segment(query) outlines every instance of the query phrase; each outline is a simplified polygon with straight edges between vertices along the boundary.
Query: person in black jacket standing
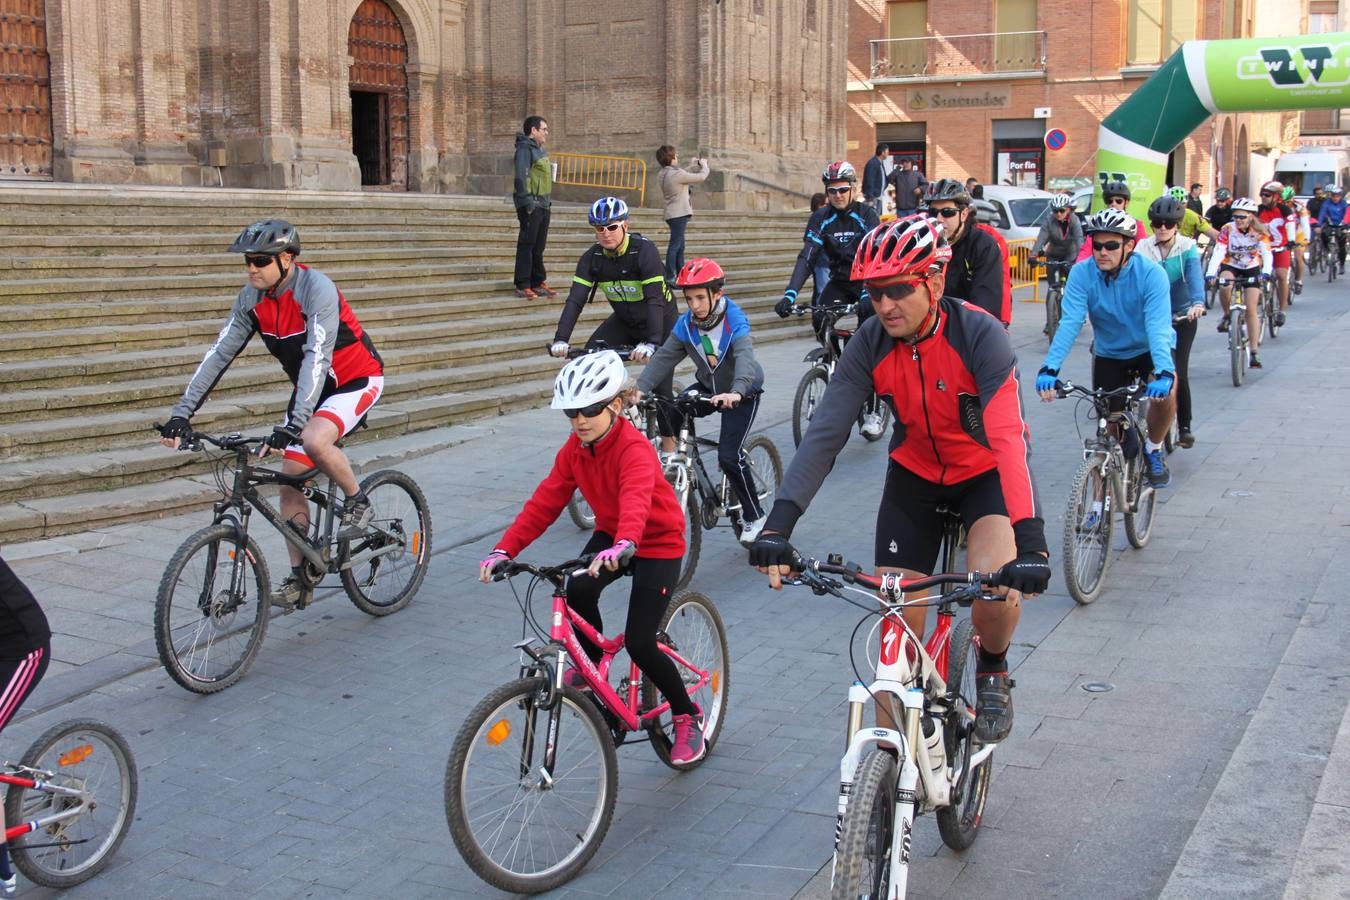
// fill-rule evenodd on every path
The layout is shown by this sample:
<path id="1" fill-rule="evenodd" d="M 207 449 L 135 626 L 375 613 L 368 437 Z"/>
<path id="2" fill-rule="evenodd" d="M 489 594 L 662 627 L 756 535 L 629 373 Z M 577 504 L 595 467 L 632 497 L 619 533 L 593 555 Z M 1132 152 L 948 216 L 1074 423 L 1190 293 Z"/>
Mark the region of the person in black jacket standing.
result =
<path id="1" fill-rule="evenodd" d="M 514 271 L 515 296 L 531 300 L 556 297 L 557 293 L 548 286 L 543 261 L 551 213 L 552 167 L 544 148 L 548 135 L 548 124 L 542 116 L 532 115 L 524 120 L 521 133 L 515 135 L 513 199 L 519 222 L 519 228 Z"/>
<path id="2" fill-rule="evenodd" d="M 885 162 L 890 154 L 888 144 L 878 143 L 875 149 L 875 155 L 865 163 L 862 185 L 863 202 L 873 205 L 879 217 L 883 212 L 883 200 L 886 184 Z"/>

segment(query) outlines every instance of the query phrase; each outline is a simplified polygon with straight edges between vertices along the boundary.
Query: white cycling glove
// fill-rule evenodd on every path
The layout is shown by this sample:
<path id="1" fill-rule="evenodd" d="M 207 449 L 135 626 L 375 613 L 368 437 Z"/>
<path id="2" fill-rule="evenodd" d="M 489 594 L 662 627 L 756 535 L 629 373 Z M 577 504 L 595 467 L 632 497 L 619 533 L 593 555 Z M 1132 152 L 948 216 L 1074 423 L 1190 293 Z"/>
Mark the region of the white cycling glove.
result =
<path id="1" fill-rule="evenodd" d="M 551 346 L 549 351 L 552 356 L 559 358 L 565 358 L 570 348 L 568 342 L 564 341 L 555 341 Z"/>

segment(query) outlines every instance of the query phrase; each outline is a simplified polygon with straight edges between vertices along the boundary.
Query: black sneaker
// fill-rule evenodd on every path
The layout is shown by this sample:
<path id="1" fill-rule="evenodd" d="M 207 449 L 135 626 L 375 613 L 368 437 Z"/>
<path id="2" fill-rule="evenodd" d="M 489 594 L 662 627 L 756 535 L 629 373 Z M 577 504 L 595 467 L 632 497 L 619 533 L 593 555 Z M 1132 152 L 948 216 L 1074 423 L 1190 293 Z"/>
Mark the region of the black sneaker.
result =
<path id="1" fill-rule="evenodd" d="M 337 534 L 338 540 L 350 541 L 361 537 L 373 519 L 374 512 L 368 499 L 360 500 L 355 500 L 348 498 L 344 504 L 341 520 L 341 528 Z"/>
<path id="2" fill-rule="evenodd" d="M 1250 358 L 1250 368 L 1254 369 L 1258 369 L 1263 368 L 1262 364 L 1259 358 L 1253 353 Z"/>
<path id="3" fill-rule="evenodd" d="M 998 743 L 1005 739 L 1011 731 L 1013 720 L 1013 707 L 1011 695 L 1012 681 L 1007 672 L 979 673 L 976 677 L 977 697 L 977 707 L 974 734 L 976 740 L 985 744 Z"/>
<path id="4" fill-rule="evenodd" d="M 1229 322 L 1227 316 L 1221 318 L 1216 329 L 1220 333 L 1226 333 L 1229 329 Z"/>
<path id="5" fill-rule="evenodd" d="M 277 587 L 271 597 L 271 605 L 279 608 L 288 614 L 297 609 L 303 609 L 312 599 L 313 594 L 312 590 L 305 587 L 293 574 L 285 578 Z"/>
<path id="6" fill-rule="evenodd" d="M 1180 428 L 1177 442 L 1179 446 L 1185 449 L 1189 449 L 1193 447 L 1195 443 L 1195 438 L 1192 431 L 1188 428 Z"/>
<path id="7" fill-rule="evenodd" d="M 1274 323 L 1276 327 L 1283 327 L 1286 322 L 1286 315 L 1284 311 L 1280 311 L 1275 314 Z"/>

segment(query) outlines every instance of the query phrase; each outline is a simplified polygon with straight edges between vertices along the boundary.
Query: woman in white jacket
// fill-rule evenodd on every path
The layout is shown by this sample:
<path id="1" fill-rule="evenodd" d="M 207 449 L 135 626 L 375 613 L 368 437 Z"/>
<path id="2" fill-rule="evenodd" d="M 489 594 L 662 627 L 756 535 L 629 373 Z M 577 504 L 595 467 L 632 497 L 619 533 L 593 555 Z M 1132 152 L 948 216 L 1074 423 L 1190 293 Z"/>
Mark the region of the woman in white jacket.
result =
<path id="1" fill-rule="evenodd" d="M 658 183 L 664 197 L 664 217 L 670 229 L 670 238 L 665 259 L 665 280 L 671 285 L 684 264 L 685 234 L 692 211 L 690 196 L 690 184 L 705 181 L 711 171 L 706 159 L 696 159 L 689 170 L 679 168 L 677 151 L 673 146 L 664 145 L 656 151 L 656 159 L 662 167 L 658 174 Z"/>

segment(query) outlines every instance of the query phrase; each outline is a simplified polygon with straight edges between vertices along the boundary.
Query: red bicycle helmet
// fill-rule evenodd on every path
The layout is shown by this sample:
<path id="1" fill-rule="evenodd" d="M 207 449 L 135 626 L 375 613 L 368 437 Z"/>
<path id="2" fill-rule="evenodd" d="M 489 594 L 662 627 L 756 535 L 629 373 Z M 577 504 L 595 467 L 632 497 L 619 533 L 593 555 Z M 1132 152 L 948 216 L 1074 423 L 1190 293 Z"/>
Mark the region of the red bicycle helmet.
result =
<path id="1" fill-rule="evenodd" d="M 951 251 L 942 232 L 924 215 L 913 215 L 883 224 L 873 229 L 862 238 L 855 256 L 850 276 L 852 280 L 876 281 L 906 276 L 931 274 L 941 270 L 950 259 Z"/>
<path id="2" fill-rule="evenodd" d="M 709 258 L 696 258 L 686 263 L 679 272 L 676 281 L 676 286 L 680 288 L 687 288 L 706 287 L 713 291 L 721 290 L 725 281 L 725 273 L 717 262 Z"/>
<path id="3" fill-rule="evenodd" d="M 826 186 L 836 182 L 856 183 L 857 178 L 856 170 L 852 164 L 847 161 L 835 161 L 826 166 L 822 173 L 822 183 Z"/>

